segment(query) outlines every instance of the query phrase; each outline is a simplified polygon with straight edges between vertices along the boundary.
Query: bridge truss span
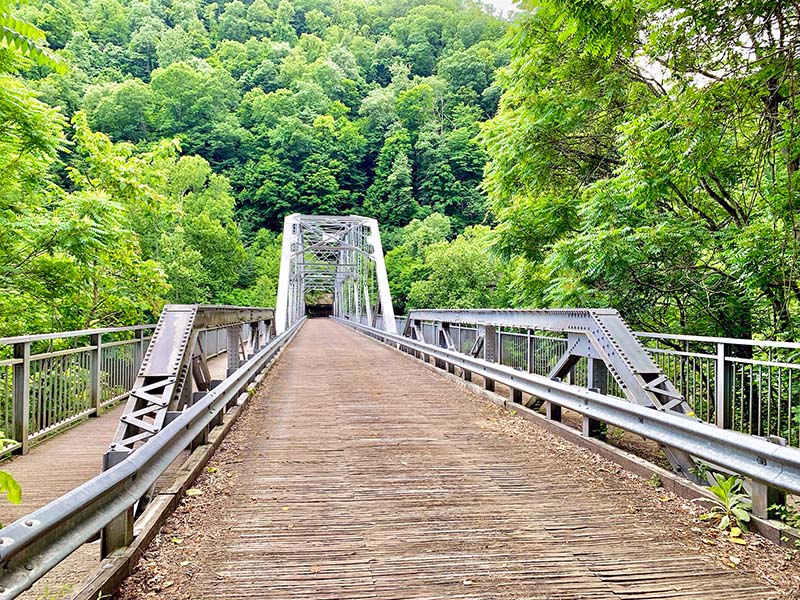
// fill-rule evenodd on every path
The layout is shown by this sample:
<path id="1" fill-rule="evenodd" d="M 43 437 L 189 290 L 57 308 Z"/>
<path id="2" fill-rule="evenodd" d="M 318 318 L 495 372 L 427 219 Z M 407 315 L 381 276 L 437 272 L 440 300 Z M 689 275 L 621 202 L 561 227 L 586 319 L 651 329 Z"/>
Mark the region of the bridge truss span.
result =
<path id="1" fill-rule="evenodd" d="M 364 317 L 372 327 L 381 321 L 386 331 L 396 333 L 395 319 L 384 260 L 379 228 L 376 220 L 360 216 L 308 215 L 293 214 L 285 217 L 284 226 L 276 314 L 276 326 L 278 334 L 305 315 L 307 301 L 330 295 L 333 316 L 354 318 L 360 322 Z"/>

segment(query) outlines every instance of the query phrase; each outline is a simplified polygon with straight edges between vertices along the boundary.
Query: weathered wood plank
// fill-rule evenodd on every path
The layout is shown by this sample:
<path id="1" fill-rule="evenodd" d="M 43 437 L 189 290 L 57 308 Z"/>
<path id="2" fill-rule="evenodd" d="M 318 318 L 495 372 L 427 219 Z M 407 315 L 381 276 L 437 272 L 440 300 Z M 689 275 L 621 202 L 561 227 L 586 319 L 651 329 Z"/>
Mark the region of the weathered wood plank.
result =
<path id="1" fill-rule="evenodd" d="M 233 474 L 221 514 L 189 516 L 202 524 L 202 542 L 192 552 L 193 576 L 169 589 L 175 597 L 229 599 L 268 598 L 341 599 L 534 598 L 595 600 L 660 598 L 748 600 L 773 597 L 773 592 L 745 573 L 732 571 L 664 536 L 646 502 L 608 476 L 605 486 L 583 486 L 557 454 L 526 455 L 519 452 L 512 435 L 502 435 L 464 407 L 464 391 L 384 348 L 331 322 L 316 320 L 306 325 L 265 382 L 268 401 L 251 405 L 247 431 L 241 432 L 235 464 L 225 465 Z"/>

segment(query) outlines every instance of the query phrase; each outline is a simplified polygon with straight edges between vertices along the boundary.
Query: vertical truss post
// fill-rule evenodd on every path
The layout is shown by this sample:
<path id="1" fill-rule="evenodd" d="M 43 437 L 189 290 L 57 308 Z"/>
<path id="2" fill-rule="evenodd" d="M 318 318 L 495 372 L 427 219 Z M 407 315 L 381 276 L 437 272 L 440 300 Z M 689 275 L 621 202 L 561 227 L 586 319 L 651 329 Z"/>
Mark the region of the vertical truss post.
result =
<path id="1" fill-rule="evenodd" d="M 282 251 L 279 272 L 279 277 L 277 297 L 275 314 L 276 330 L 277 334 L 283 333 L 288 326 L 288 322 L 290 307 L 290 277 L 292 273 L 293 254 L 295 223 L 294 215 L 285 217 L 282 242 Z"/>
<path id="2" fill-rule="evenodd" d="M 380 303 L 383 313 L 383 329 L 389 333 L 396 334 L 397 329 L 387 274 L 385 264 L 384 257 L 378 224 L 375 219 L 368 220 L 370 233 L 368 238 L 368 242 L 371 247 L 371 257 L 374 262 Z"/>
<path id="3" fill-rule="evenodd" d="M 227 375 L 229 376 L 239 368 L 240 364 L 240 329 L 236 326 L 226 328 L 227 334 L 227 350 L 226 354 L 227 360 Z"/>

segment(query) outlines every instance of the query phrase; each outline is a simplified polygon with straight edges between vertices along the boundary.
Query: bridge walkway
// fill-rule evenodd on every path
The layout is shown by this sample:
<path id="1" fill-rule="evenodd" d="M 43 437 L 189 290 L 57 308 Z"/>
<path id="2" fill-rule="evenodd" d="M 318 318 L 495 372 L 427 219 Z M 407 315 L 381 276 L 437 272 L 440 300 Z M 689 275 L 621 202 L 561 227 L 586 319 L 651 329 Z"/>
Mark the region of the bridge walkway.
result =
<path id="1" fill-rule="evenodd" d="M 102 457 L 111 442 L 124 407 L 124 402 L 99 416 L 89 419 L 36 445 L 25 456 L 16 456 L 0 464 L 0 469 L 10 473 L 19 481 L 23 492 L 21 505 L 14 505 L 0 500 L 0 523 L 7 524 L 37 509 L 92 478 L 101 471 Z M 77 585 L 99 561 L 99 550 L 96 543 L 86 545 L 34 586 L 24 597 L 32 599 L 64 597 L 69 588 Z M 213 378 L 224 378 L 227 365 L 227 356 L 221 355 L 209 360 L 209 368 Z M 162 476 L 164 481 L 169 482 L 185 455 Z"/>
<path id="2" fill-rule="evenodd" d="M 525 599 L 767 599 L 775 595 L 747 572 L 728 569 L 701 550 L 703 545 L 669 529 L 658 503 L 622 477 L 601 470 L 583 453 L 529 424 L 525 436 L 507 423 L 518 419 L 449 382 L 394 351 L 325 319 L 308 321 L 272 371 L 199 487 L 204 494 L 189 499 L 169 521 L 158 545 L 147 553 L 119 597 L 127 600 L 155 588 L 160 598 L 227 599 L 364 599 L 506 598 Z"/>

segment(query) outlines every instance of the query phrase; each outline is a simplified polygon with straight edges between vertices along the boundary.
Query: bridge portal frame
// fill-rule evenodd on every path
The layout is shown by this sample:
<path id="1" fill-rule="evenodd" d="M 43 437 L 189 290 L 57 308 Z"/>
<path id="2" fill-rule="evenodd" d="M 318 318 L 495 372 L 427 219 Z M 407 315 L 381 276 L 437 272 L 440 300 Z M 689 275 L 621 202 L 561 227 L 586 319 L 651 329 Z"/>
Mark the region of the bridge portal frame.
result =
<path id="1" fill-rule="evenodd" d="M 333 316 L 354 318 L 359 321 L 365 315 L 371 327 L 377 323 L 377 316 L 381 313 L 384 330 L 391 333 L 397 333 L 394 313 L 378 223 L 375 219 L 354 215 L 311 215 L 291 214 L 284 219 L 282 248 L 275 318 L 276 330 L 279 334 L 306 314 L 305 301 L 307 293 L 318 292 L 333 294 Z"/>

